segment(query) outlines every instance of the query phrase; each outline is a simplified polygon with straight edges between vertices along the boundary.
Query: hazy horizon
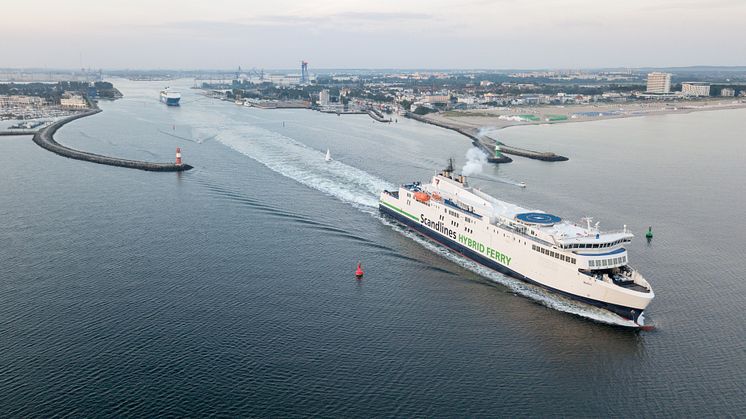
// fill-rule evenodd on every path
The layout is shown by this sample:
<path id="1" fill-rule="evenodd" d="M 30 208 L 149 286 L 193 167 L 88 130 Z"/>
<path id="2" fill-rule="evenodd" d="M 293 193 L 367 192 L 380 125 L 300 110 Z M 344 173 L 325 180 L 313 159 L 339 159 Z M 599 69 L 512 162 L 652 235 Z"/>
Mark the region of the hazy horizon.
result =
<path id="1" fill-rule="evenodd" d="M 0 63 L 0 68 L 84 68 L 167 70 L 188 69 L 218 70 L 234 68 L 295 69 L 303 59 L 314 69 L 571 69 L 677 67 L 702 66 L 746 66 L 746 44 L 737 42 L 746 11 L 746 3 L 735 0 L 664 0 L 651 4 L 642 0 L 623 2 L 576 0 L 557 2 L 548 1 L 478 0 L 459 2 L 415 0 L 402 5 L 395 2 L 329 1 L 322 4 L 284 0 L 254 3 L 231 0 L 166 2 L 134 0 L 120 6 L 86 0 L 69 0 L 63 5 L 49 0 L 13 1 L 3 7 L 6 16 L 0 35 L 7 40 Z"/>

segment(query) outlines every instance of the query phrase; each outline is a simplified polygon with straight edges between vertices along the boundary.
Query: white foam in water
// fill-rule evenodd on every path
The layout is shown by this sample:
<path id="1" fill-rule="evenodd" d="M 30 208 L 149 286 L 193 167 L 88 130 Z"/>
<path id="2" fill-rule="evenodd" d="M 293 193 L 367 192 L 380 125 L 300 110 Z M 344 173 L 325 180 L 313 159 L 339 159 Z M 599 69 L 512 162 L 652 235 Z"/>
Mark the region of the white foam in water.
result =
<path id="1" fill-rule="evenodd" d="M 502 274 L 486 267 L 446 247 L 439 245 L 415 232 L 399 225 L 391 223 L 384 219 L 384 223 L 391 226 L 395 230 L 411 239 L 427 249 L 493 282 L 500 284 L 509 288 L 517 294 L 534 300 L 550 308 L 587 318 L 603 323 L 631 327 L 638 327 L 635 323 L 602 309 L 568 299 L 541 288 Z"/>
<path id="2" fill-rule="evenodd" d="M 253 159 L 280 174 L 352 205 L 364 212 L 371 214 L 396 231 L 408 237 L 429 250 L 489 280 L 507 287 L 518 294 L 532 299 L 553 309 L 570 313 L 604 323 L 627 326 L 634 326 L 633 322 L 627 321 L 612 313 L 558 296 L 540 288 L 501 274 L 475 262 L 445 247 L 441 246 L 398 224 L 392 223 L 378 214 L 378 197 L 382 189 L 395 189 L 395 186 L 373 175 L 338 161 L 324 162 L 324 152 L 310 148 L 301 143 L 277 133 L 254 126 L 241 126 L 221 131 L 215 138 L 227 146 Z"/>
<path id="3" fill-rule="evenodd" d="M 328 162 L 324 160 L 324 153 L 277 133 L 256 127 L 242 127 L 239 133 L 222 131 L 215 139 L 237 151 L 255 160 L 276 172 L 310 187 L 337 198 L 369 213 L 375 212 L 378 205 L 378 196 L 381 190 L 396 188 L 392 184 L 361 170 L 335 160 Z"/>

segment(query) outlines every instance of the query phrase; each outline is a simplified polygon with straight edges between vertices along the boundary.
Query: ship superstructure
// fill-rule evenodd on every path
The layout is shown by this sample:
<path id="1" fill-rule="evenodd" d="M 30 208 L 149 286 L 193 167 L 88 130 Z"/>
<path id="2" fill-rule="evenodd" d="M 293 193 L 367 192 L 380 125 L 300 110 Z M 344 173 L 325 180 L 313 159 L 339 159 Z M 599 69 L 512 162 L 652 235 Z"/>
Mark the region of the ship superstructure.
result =
<path id="1" fill-rule="evenodd" d="M 382 191 L 379 206 L 381 211 L 425 235 L 490 268 L 572 298 L 610 311 L 643 326 L 643 312 L 654 297 L 652 288 L 642 275 L 630 266 L 628 253 L 625 247 L 634 237 L 625 227 L 618 231 L 603 232 L 587 218 L 584 225 L 569 223 L 554 215 L 539 211 L 532 211 L 497 199 L 469 185 L 466 177 L 454 174 L 452 161 L 448 168 L 435 175 L 429 185 L 416 182 L 400 186 L 399 191 Z"/>
<path id="2" fill-rule="evenodd" d="M 160 101 L 164 103 L 168 106 L 180 106 L 180 100 L 181 96 L 180 92 L 179 92 L 167 87 L 160 91 Z"/>

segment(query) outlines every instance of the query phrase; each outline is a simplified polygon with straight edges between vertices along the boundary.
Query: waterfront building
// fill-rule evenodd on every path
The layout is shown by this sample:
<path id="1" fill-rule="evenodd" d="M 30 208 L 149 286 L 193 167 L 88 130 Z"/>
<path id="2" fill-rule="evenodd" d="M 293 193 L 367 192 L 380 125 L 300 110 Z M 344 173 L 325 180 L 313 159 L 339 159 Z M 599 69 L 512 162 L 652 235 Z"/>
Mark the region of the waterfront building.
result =
<path id="1" fill-rule="evenodd" d="M 671 73 L 653 72 L 648 74 L 647 79 L 647 87 L 646 92 L 651 93 L 669 93 L 671 84 Z"/>
<path id="2" fill-rule="evenodd" d="M 329 90 L 325 89 L 320 92 L 319 97 L 319 105 L 322 106 L 328 106 L 330 102 L 330 97 Z"/>
<path id="3" fill-rule="evenodd" d="M 26 108 L 41 107 L 47 104 L 47 102 L 44 98 L 32 96 L 16 95 L 10 95 L 6 96 L 0 96 L 0 109 Z"/>
<path id="4" fill-rule="evenodd" d="M 682 93 L 687 96 L 710 96 L 710 83 L 692 82 L 683 82 L 682 85 Z"/>
<path id="5" fill-rule="evenodd" d="M 720 93 L 721 96 L 726 97 L 734 97 L 735 95 L 735 89 L 731 88 L 723 88 Z"/>
<path id="6" fill-rule="evenodd" d="M 84 109 L 88 107 L 88 103 L 81 95 L 74 93 L 67 92 L 63 94 L 60 100 L 60 104 L 63 108 L 72 109 Z"/>
<path id="7" fill-rule="evenodd" d="M 424 97 L 424 102 L 427 103 L 433 104 L 435 103 L 439 103 L 444 104 L 449 102 L 450 100 L 450 95 L 429 95 Z"/>

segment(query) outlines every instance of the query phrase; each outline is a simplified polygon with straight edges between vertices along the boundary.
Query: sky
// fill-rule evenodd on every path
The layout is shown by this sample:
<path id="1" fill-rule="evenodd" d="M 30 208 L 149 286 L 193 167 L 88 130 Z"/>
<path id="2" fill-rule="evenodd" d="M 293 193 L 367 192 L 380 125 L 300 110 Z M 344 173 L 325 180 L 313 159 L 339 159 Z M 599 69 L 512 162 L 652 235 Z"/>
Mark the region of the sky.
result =
<path id="1" fill-rule="evenodd" d="M 0 0 L 0 68 L 207 69 L 231 69 L 240 66 L 246 69 L 285 69 L 298 67 L 301 60 L 309 61 L 309 68 L 512 69 L 569 69 L 615 67 L 657 67 L 703 65 L 746 65 L 746 0 L 409 0 L 405 1 L 317 0 Z"/>

